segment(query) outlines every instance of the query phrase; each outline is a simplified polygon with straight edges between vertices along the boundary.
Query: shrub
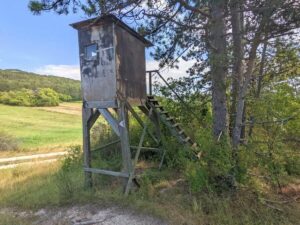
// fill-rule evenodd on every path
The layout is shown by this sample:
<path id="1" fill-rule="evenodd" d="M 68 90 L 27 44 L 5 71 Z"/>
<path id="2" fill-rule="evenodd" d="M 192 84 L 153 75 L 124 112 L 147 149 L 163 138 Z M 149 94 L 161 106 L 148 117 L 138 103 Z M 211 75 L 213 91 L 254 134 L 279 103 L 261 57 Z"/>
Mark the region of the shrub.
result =
<path id="1" fill-rule="evenodd" d="M 60 101 L 70 101 L 71 97 L 67 95 L 60 94 L 49 88 L 42 88 L 35 91 L 27 89 L 23 89 L 16 91 L 0 92 L 0 103 L 7 104 L 7 105 L 24 106 L 56 106 L 58 105 Z"/>
<path id="2" fill-rule="evenodd" d="M 59 105 L 60 100 L 59 98 L 59 94 L 53 90 L 49 88 L 41 88 L 43 89 L 38 89 L 38 90 L 35 96 L 35 106 L 55 106 Z"/>
<path id="3" fill-rule="evenodd" d="M 19 91 L 15 91 L 1 92 L 0 95 L 0 103 L 9 104 L 7 105 L 25 106 L 29 106 L 33 105 L 34 96 L 34 92 L 31 90 L 26 89 L 22 89 Z"/>
<path id="4" fill-rule="evenodd" d="M 202 191 L 204 189 L 208 188 L 208 175 L 206 169 L 205 171 L 205 167 L 200 164 L 200 162 L 189 162 L 186 167 L 185 172 L 184 174 L 189 184 L 191 191 L 195 193 L 196 192 Z"/>
<path id="5" fill-rule="evenodd" d="M 56 184 L 58 188 L 60 197 L 60 199 L 62 202 L 70 200 L 74 195 L 81 187 L 80 185 L 83 183 L 79 182 L 83 179 L 81 176 L 78 176 L 78 171 L 83 169 L 82 168 L 82 154 L 81 147 L 79 146 L 70 146 L 68 150 L 68 153 L 63 160 L 61 170 L 57 173 L 56 178 Z"/>
<path id="6" fill-rule="evenodd" d="M 68 102 L 72 100 L 72 97 L 70 95 L 64 94 L 59 93 L 59 100 L 63 102 Z"/>
<path id="7" fill-rule="evenodd" d="M 0 132 L 0 150 L 17 150 L 19 147 L 19 141 L 15 138 L 3 132 Z"/>

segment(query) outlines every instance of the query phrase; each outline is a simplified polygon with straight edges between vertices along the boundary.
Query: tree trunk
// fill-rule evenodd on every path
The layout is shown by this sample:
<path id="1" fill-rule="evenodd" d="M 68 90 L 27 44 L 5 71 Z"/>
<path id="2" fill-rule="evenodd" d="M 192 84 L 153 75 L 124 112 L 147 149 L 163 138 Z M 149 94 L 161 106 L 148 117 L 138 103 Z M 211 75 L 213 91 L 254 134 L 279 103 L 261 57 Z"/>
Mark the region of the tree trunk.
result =
<path id="1" fill-rule="evenodd" d="M 260 97 L 260 95 L 262 84 L 262 82 L 264 74 L 264 69 L 266 58 L 267 42 L 267 40 L 265 40 L 263 47 L 262 55 L 259 72 L 257 84 L 257 90 L 255 94 L 255 98 L 257 101 Z M 255 119 L 253 115 L 251 115 L 250 118 L 251 123 L 249 127 L 249 129 L 248 136 L 251 137 L 252 135 L 253 130 L 254 126 L 254 121 Z"/>
<path id="2" fill-rule="evenodd" d="M 211 70 L 212 86 L 212 97 L 213 119 L 213 133 L 214 137 L 218 139 L 222 135 L 226 134 L 227 122 L 226 92 L 227 63 L 226 40 L 226 35 L 224 14 L 226 5 L 224 0 L 210 0 L 211 17 L 209 29 L 210 61 Z"/>
<path id="3" fill-rule="evenodd" d="M 237 114 L 238 109 L 237 108 L 237 103 L 238 97 L 243 80 L 243 72 L 244 68 L 243 64 L 244 52 L 242 41 L 242 27 L 243 23 L 241 15 L 241 8 L 242 2 L 239 0 L 232 0 L 230 4 L 231 20 L 232 29 L 233 47 L 233 65 L 232 78 L 231 101 L 230 113 L 229 126 L 229 134 L 231 137 L 233 143 L 234 132 L 234 128 L 236 124 L 235 122 Z M 232 152 L 232 156 L 233 160 L 236 165 L 238 164 L 238 158 L 237 149 L 233 147 Z M 240 129 L 238 134 L 240 139 L 241 133 Z M 244 112 L 244 110 L 241 111 Z"/>
<path id="4" fill-rule="evenodd" d="M 267 33 L 268 26 L 267 26 L 270 19 L 270 15 L 271 11 L 267 11 L 263 16 L 259 26 L 252 41 L 251 47 L 245 73 L 244 72 L 243 80 L 244 80 L 240 86 L 237 98 L 237 105 L 236 110 L 235 125 L 233 131 L 232 142 L 233 152 L 237 153 L 238 149 L 238 146 L 240 142 L 240 138 L 242 125 L 243 114 L 245 101 L 245 97 L 250 83 L 252 78 L 253 78 L 252 74 L 254 69 L 257 49 L 261 42 L 262 35 Z M 266 39 L 266 34 L 265 37 Z"/>
<path id="5" fill-rule="evenodd" d="M 259 36 L 258 34 L 256 39 L 255 37 L 251 48 L 247 65 L 247 69 L 244 76 L 244 81 L 241 87 L 240 87 L 237 99 L 237 104 L 235 121 L 235 125 L 233 130 L 232 143 L 233 150 L 235 158 L 236 156 L 237 158 L 237 152 L 240 139 L 242 124 L 244 107 L 245 101 L 245 97 L 252 77 L 252 73 L 254 68 L 256 56 L 256 51 L 258 47 L 260 42 L 259 38 L 260 34 Z"/>
<path id="6" fill-rule="evenodd" d="M 242 19 L 241 10 L 242 1 L 238 0 L 232 0 L 230 4 L 231 20 L 232 29 L 233 47 L 233 65 L 232 78 L 231 101 L 230 111 L 229 128 L 229 134 L 232 138 L 232 133 L 234 125 L 235 117 L 236 113 L 237 99 L 238 94 L 240 85 L 241 85 L 243 73 L 243 63 L 244 51 L 242 41 L 242 31 L 243 23 Z"/>

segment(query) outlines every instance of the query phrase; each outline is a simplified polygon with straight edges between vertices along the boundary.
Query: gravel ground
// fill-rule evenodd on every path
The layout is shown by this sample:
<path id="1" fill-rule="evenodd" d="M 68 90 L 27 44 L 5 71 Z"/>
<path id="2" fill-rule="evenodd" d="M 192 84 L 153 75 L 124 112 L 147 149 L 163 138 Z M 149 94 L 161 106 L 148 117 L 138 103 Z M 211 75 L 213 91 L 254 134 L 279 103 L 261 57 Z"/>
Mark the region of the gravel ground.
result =
<path id="1" fill-rule="evenodd" d="M 131 210 L 118 208 L 119 207 L 101 208 L 95 205 L 84 205 L 82 206 L 76 206 L 59 208 L 51 209 L 41 209 L 37 211 L 20 211 L 13 209 L 4 209 L 0 210 L 0 213 L 9 214 L 19 218 L 29 218 L 33 225 L 167 225 L 167 223 L 159 219 L 146 215 L 135 212 Z"/>

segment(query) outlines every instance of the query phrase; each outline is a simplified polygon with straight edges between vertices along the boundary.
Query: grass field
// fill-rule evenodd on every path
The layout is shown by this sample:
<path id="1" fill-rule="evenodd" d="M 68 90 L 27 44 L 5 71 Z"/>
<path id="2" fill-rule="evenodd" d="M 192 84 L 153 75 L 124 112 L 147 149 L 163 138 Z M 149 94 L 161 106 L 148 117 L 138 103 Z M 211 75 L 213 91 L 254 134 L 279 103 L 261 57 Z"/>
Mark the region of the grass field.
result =
<path id="1" fill-rule="evenodd" d="M 159 170 L 142 160 L 139 168 L 149 168 L 138 177 L 141 187 L 126 197 L 122 194 L 121 181 L 103 176 L 93 175 L 94 186 L 91 190 L 84 187 L 84 174 L 82 168 L 82 156 L 80 152 L 76 155 L 71 152 L 66 159 L 44 164 L 33 164 L 0 171 L 0 225 L 23 224 L 33 224 L 30 220 L 20 219 L 8 212 L 12 209 L 27 210 L 36 210 L 44 208 L 58 208 L 62 206 L 67 206 L 87 204 L 97 204 L 101 207 L 108 205 L 131 208 L 137 211 L 155 215 L 166 219 L 172 224 L 203 225 L 228 225 L 294 225 L 299 223 L 299 202 L 287 196 L 279 195 L 264 182 L 255 177 L 251 181 L 256 188 L 246 188 L 241 185 L 238 192 L 219 195 L 206 191 L 193 194 L 187 181 L 183 178 L 182 171 L 165 167 Z M 66 150 L 68 145 L 81 144 L 81 103 L 64 103 L 57 107 L 16 107 L 0 105 L 0 131 L 13 135 L 22 142 L 21 148 L 31 151 L 47 151 L 59 149 Z M 99 157 L 94 159 L 94 163 L 101 163 L 105 166 L 111 164 Z M 0 157 L 10 153 L 0 151 Z M 24 154 L 24 151 L 17 151 L 16 154 Z M 270 202 L 261 199 L 271 199 Z"/>
<path id="2" fill-rule="evenodd" d="M 0 104 L 0 131 L 13 136 L 21 143 L 19 148 L 27 150 L 30 149 L 57 148 L 75 144 L 81 144 L 81 103 L 77 102 L 75 103 L 63 103 L 57 107 L 29 107 L 9 106 Z"/>

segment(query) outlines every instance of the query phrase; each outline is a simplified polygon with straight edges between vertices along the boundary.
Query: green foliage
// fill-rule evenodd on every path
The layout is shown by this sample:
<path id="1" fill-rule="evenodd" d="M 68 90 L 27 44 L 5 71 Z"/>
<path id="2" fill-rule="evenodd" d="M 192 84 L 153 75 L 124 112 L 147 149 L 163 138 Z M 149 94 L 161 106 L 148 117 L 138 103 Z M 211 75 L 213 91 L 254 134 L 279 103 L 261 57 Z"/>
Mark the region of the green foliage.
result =
<path id="1" fill-rule="evenodd" d="M 0 92 L 0 103 L 7 104 L 7 105 L 24 106 L 57 106 L 62 98 L 70 100 L 70 97 L 66 95 L 61 95 L 49 88 L 42 88 L 35 91 L 23 88 L 22 90 L 16 91 Z"/>
<path id="2" fill-rule="evenodd" d="M 232 174 L 232 167 L 231 154 L 230 147 L 227 142 L 226 139 L 222 139 L 216 142 L 211 135 L 204 130 L 199 129 L 198 134 L 197 132 L 198 141 L 201 145 L 200 148 L 201 152 L 201 156 L 200 160 L 196 161 L 190 161 L 187 165 L 185 171 L 185 175 L 192 191 L 195 192 L 199 192 L 203 190 L 221 192 L 233 190 L 236 188 L 235 178 Z"/>
<path id="3" fill-rule="evenodd" d="M 20 91 L 16 91 L 0 92 L 0 103 L 7 104 L 7 105 L 26 106 L 31 106 L 34 104 L 33 101 L 35 97 L 34 92 L 30 90 L 26 89 L 21 89 Z"/>
<path id="4" fill-rule="evenodd" d="M 61 168 L 57 174 L 56 175 L 56 184 L 59 191 L 59 197 L 60 201 L 67 202 L 74 196 L 81 187 L 82 181 L 78 180 L 78 178 L 84 179 L 83 178 L 81 174 L 81 176 L 75 175 L 78 171 L 82 169 L 82 153 L 81 146 L 70 146 L 67 150 L 68 152 L 67 156 L 63 159 Z"/>
<path id="5" fill-rule="evenodd" d="M 209 182 L 208 175 L 207 171 L 203 165 L 201 165 L 201 162 L 189 162 L 186 167 L 185 174 L 185 176 L 189 184 L 190 188 L 193 193 L 195 193 L 199 192 L 203 190 L 207 190 L 209 187 Z"/>
<path id="6" fill-rule="evenodd" d="M 255 127 L 253 132 L 260 135 L 253 135 L 251 138 L 247 149 L 253 151 L 252 165 L 249 167 L 258 166 L 260 169 L 261 173 L 265 174 L 270 177 L 270 182 L 280 188 L 280 181 L 283 176 L 290 175 L 297 175 L 299 170 L 298 162 L 299 163 L 298 143 L 300 135 L 300 98 L 295 89 L 289 81 L 279 82 L 275 81 L 265 88 L 260 99 L 253 102 L 251 102 L 251 114 L 255 117 L 257 124 Z"/>
<path id="7" fill-rule="evenodd" d="M 26 72 L 18 70 L 0 70 L 0 92 L 6 92 L 13 91 L 15 92 L 22 89 L 36 90 L 46 88 L 50 88 L 63 96 L 59 97 L 64 101 L 64 98 L 68 99 L 71 97 L 72 100 L 80 100 L 81 98 L 80 85 L 80 81 L 70 79 L 61 77 L 40 75 Z"/>
<path id="8" fill-rule="evenodd" d="M 67 150 L 68 153 L 67 154 L 64 158 L 62 162 L 62 171 L 69 171 L 77 167 L 82 165 L 82 150 L 80 145 L 76 145 L 74 146 L 70 146 Z"/>
<path id="9" fill-rule="evenodd" d="M 59 103 L 59 94 L 57 93 L 53 90 L 49 88 L 44 88 L 42 89 L 38 89 L 36 96 L 36 97 L 34 100 L 35 105 L 38 106 L 57 106 Z"/>

